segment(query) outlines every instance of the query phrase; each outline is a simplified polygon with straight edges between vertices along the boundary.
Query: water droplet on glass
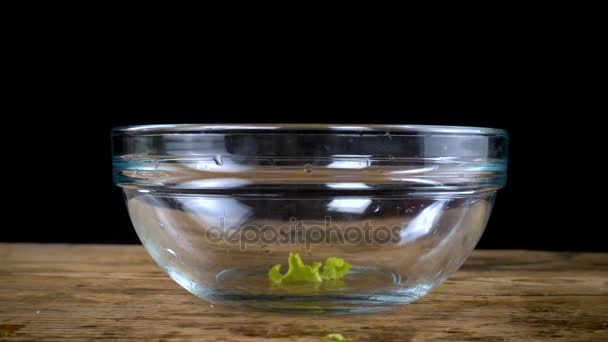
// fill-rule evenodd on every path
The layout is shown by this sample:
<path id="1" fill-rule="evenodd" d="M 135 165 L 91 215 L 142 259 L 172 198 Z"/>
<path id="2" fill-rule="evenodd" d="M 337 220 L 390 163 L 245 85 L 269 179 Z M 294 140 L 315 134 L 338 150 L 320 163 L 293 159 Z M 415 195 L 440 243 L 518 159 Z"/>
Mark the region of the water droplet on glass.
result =
<path id="1" fill-rule="evenodd" d="M 220 166 L 224 165 L 223 164 L 222 156 L 218 154 L 219 155 L 214 156 L 213 159 L 216 164 L 216 165 Z"/>

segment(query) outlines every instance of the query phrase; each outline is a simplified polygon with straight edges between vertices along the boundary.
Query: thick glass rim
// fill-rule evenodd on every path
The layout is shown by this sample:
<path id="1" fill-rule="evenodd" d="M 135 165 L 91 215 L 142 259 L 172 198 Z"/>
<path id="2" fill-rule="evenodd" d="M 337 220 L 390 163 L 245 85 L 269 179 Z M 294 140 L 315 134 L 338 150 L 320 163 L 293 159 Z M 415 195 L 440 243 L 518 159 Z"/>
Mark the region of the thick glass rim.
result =
<path id="1" fill-rule="evenodd" d="M 226 189 L 230 187 L 283 188 L 291 186 L 301 189 L 329 185 L 343 190 L 378 189 L 416 189 L 432 187 L 436 189 L 480 189 L 500 187 L 505 184 L 508 154 L 508 135 L 504 130 L 474 127 L 412 125 L 268 124 L 178 124 L 174 125 L 144 125 L 114 128 L 112 135 L 115 183 L 159 188 L 202 189 Z"/>
<path id="2" fill-rule="evenodd" d="M 194 134 L 217 133 L 249 132 L 253 134 L 275 134 L 284 132 L 315 133 L 338 134 L 342 133 L 385 134 L 389 133 L 418 134 L 449 134 L 462 135 L 501 136 L 508 137 L 508 132 L 502 129 L 483 127 L 437 125 L 420 125 L 370 124 L 303 124 L 297 123 L 283 124 L 276 124 L 161 124 L 122 126 L 112 128 L 112 135 L 146 135 L 169 134 Z"/>

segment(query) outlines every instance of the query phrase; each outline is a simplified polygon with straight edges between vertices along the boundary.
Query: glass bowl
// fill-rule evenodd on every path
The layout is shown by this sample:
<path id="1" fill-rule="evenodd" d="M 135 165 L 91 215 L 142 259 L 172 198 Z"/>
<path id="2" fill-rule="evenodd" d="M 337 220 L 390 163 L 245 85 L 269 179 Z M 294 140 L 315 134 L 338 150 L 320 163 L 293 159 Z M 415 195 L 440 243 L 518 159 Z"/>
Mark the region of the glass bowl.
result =
<path id="1" fill-rule="evenodd" d="M 131 220 L 144 246 L 156 262 L 178 283 L 192 293 L 213 303 L 245 308 L 286 312 L 355 313 L 378 311 L 414 301 L 428 293 L 459 268 L 474 248 L 487 224 L 496 190 L 505 185 L 508 137 L 505 131 L 487 128 L 401 125 L 334 125 L 300 124 L 232 125 L 161 125 L 122 127 L 112 130 L 114 182 L 124 191 Z"/>

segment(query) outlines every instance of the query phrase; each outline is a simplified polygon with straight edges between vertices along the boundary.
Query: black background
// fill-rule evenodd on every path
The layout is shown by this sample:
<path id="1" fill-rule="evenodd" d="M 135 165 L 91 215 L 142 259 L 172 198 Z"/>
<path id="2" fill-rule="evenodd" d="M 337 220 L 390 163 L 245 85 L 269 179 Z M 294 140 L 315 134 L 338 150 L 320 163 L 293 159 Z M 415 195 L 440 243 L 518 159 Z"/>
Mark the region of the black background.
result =
<path id="1" fill-rule="evenodd" d="M 552 36 L 541 30 L 517 32 L 507 29 L 485 30 L 477 29 L 464 33 L 441 32 L 431 38 L 407 31 L 395 37 L 361 31 L 331 33 L 321 40 L 302 34 L 271 37 L 243 30 L 228 38 L 209 33 L 196 34 L 145 29 L 133 30 L 83 29 L 44 36 L 32 61 L 41 61 L 49 76 L 40 77 L 43 91 L 52 97 L 39 121 L 46 146 L 36 155 L 37 167 L 33 168 L 36 192 L 28 192 L 24 201 L 38 209 L 31 215 L 43 221 L 32 228 L 5 229 L 0 241 L 112 243 L 137 243 L 119 189 L 112 184 L 109 132 L 112 126 L 163 123 L 358 123 L 462 125 L 506 128 L 511 136 L 508 186 L 499 192 L 492 216 L 479 248 L 519 248 L 565 250 L 606 250 L 599 226 L 588 219 L 591 214 L 590 200 L 571 191 L 586 186 L 589 173 L 580 171 L 580 143 L 588 143 L 590 134 L 579 105 L 574 112 L 570 106 L 575 101 L 564 88 L 580 81 L 572 79 L 582 70 L 567 56 L 560 33 Z"/>

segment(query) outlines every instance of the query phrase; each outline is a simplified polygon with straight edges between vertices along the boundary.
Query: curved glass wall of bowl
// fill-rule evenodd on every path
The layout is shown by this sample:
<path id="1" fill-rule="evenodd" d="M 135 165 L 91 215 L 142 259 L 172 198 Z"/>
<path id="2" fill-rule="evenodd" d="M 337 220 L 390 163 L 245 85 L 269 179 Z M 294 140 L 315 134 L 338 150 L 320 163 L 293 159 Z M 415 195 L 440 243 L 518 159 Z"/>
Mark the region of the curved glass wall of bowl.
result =
<path id="1" fill-rule="evenodd" d="M 167 125 L 117 128 L 113 132 L 115 182 L 125 191 L 130 217 L 141 240 L 154 259 L 175 281 L 194 294 L 214 303 L 262 310 L 331 313 L 356 313 L 383 310 L 418 299 L 440 284 L 462 264 L 480 238 L 490 214 L 496 190 L 505 185 L 508 136 L 504 131 L 484 128 L 427 126 L 282 125 Z M 342 259 L 352 266 L 340 279 L 275 283 L 269 279 L 269 269 L 280 263 L 282 273 L 288 272 L 289 253 L 298 253 L 306 267 L 333 257 Z"/>

